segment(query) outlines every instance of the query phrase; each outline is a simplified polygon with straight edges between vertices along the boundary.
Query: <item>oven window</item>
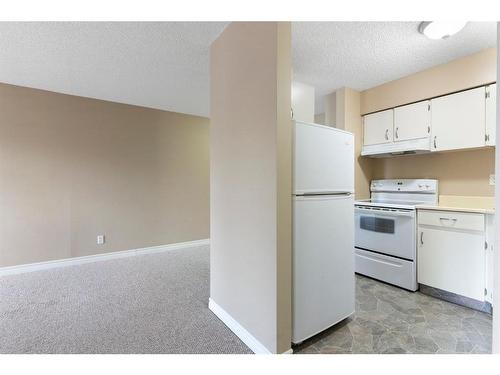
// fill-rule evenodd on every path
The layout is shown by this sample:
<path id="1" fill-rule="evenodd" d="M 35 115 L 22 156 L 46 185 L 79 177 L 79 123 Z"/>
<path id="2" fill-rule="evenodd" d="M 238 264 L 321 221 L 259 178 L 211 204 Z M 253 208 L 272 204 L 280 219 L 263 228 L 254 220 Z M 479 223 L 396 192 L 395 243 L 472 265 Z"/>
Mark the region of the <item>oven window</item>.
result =
<path id="1" fill-rule="evenodd" d="M 384 218 L 380 218 L 369 216 L 360 216 L 360 225 L 361 229 L 363 229 L 375 232 L 383 233 L 394 234 L 395 224 L 395 220 L 391 219 Z"/>

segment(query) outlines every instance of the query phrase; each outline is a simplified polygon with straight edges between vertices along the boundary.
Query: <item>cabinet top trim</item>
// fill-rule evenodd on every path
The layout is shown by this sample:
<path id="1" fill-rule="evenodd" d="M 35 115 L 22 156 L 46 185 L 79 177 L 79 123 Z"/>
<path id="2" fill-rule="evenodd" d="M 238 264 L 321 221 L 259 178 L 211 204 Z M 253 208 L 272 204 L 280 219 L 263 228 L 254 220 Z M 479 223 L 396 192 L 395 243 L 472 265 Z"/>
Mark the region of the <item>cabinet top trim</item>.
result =
<path id="1" fill-rule="evenodd" d="M 381 112 L 386 111 L 392 109 L 403 107 L 409 105 L 427 101 L 441 97 L 452 95 L 458 93 L 475 89 L 482 87 L 486 87 L 493 84 L 496 84 L 496 81 L 492 82 L 490 82 L 460 90 L 455 91 L 444 94 L 426 98 L 392 107 L 390 107 L 374 111 L 361 114 L 361 116 L 364 116 Z"/>

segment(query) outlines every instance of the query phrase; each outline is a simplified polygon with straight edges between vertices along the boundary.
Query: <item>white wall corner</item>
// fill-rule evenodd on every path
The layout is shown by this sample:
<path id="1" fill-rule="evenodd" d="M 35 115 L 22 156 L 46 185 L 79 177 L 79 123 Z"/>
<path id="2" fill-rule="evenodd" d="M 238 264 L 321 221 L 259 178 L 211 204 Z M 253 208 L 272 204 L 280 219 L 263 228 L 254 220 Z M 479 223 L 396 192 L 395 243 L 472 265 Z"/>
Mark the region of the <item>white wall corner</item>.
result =
<path id="1" fill-rule="evenodd" d="M 336 90 L 324 96 L 324 125 L 335 127 L 337 122 L 337 99 Z"/>
<path id="2" fill-rule="evenodd" d="M 497 308 L 493 308 L 493 321 L 492 344 L 492 352 L 496 354 L 500 354 L 500 309 L 497 304 Z M 500 251 L 495 251 L 493 272 L 494 276 L 493 299 L 493 304 L 497 303 L 498 304 L 500 300 Z M 495 219 L 495 241 L 494 248 L 500 249 L 500 220 Z M 495 189 L 495 211 L 500 212 L 500 188 L 500 184 L 496 184 Z M 497 99 L 496 124 L 496 133 L 500 135 L 500 101 Z M 495 175 L 499 175 L 500 171 L 500 153 L 497 147 L 496 149 L 495 156 Z M 500 48 L 497 51 L 497 78 L 500 74 Z M 500 38 L 500 21 L 497 25 L 497 38 Z"/>
<path id="3" fill-rule="evenodd" d="M 292 84 L 292 91 L 291 95 L 293 115 L 293 120 L 309 123 L 314 123 L 315 109 L 315 87 L 299 82 L 295 81 Z"/>

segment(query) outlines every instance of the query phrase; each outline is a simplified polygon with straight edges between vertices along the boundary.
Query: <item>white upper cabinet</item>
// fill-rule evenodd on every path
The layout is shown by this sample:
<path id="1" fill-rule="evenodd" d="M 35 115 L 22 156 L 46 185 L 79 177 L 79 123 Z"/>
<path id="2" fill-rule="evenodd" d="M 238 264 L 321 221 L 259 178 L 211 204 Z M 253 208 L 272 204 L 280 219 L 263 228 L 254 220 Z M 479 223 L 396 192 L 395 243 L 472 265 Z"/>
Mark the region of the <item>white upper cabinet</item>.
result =
<path id="1" fill-rule="evenodd" d="M 409 153 L 421 153 L 478 148 L 496 145 L 496 83 L 485 86 L 406 105 L 363 116 L 364 137 L 361 155 L 379 157 L 398 155 Z"/>
<path id="2" fill-rule="evenodd" d="M 393 109 L 387 110 L 371 114 L 364 116 L 364 130 L 363 145 L 373 145 L 380 144 L 389 143 L 393 142 L 393 135 L 394 113 Z"/>
<path id="3" fill-rule="evenodd" d="M 395 108 L 394 111 L 394 141 L 397 142 L 429 137 L 431 127 L 430 120 L 431 122 L 430 109 L 430 101 L 423 101 L 420 102 Z"/>
<path id="4" fill-rule="evenodd" d="M 495 146 L 496 138 L 496 84 L 493 84 L 486 87 L 486 145 L 491 146 Z"/>
<path id="5" fill-rule="evenodd" d="M 485 95 L 485 87 L 478 88 L 436 98 L 431 100 L 431 114 L 432 132 L 431 147 L 432 151 L 440 151 L 473 148 L 485 146 L 485 114 L 486 110 Z"/>

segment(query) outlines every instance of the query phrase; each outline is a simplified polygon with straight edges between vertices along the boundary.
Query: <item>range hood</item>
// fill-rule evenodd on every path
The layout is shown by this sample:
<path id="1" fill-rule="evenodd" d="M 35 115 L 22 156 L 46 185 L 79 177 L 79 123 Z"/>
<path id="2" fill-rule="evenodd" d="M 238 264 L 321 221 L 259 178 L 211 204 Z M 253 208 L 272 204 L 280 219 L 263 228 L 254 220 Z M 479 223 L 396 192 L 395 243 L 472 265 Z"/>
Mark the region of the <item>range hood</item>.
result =
<path id="1" fill-rule="evenodd" d="M 363 146 L 361 154 L 362 156 L 375 157 L 373 158 L 391 157 L 404 155 L 430 153 L 431 151 L 430 138 L 428 137 L 417 139 L 393 142 L 381 144 L 369 145 Z"/>

